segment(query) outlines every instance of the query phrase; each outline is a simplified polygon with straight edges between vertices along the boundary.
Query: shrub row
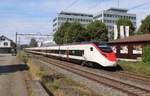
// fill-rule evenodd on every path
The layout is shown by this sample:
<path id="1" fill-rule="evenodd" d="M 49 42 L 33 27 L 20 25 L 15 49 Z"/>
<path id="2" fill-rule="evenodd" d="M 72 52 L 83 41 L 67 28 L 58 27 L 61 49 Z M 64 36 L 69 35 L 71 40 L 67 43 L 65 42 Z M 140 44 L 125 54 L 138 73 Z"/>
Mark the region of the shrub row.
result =
<path id="1" fill-rule="evenodd" d="M 150 64 L 150 45 L 148 46 L 146 46 L 143 51 L 143 62 L 149 64 Z"/>

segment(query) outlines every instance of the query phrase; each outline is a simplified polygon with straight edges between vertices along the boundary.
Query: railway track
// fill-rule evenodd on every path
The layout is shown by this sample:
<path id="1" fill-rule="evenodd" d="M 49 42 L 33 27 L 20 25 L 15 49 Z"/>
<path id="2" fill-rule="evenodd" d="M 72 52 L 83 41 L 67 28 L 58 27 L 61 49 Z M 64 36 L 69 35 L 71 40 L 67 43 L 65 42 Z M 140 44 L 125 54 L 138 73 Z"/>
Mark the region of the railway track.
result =
<path id="1" fill-rule="evenodd" d="M 83 69 L 73 67 L 71 64 L 64 64 L 64 62 L 62 61 L 54 60 L 40 56 L 40 58 L 39 59 L 43 61 L 54 65 L 58 67 L 66 70 L 81 76 L 93 81 L 95 81 L 95 82 L 103 84 L 118 90 L 128 94 L 130 96 L 150 96 L 150 90 L 147 90 L 149 89 L 139 87 L 126 83 L 110 78 L 96 74 L 96 73 L 88 71 L 89 70 L 81 70 Z"/>
<path id="2" fill-rule="evenodd" d="M 121 72 L 117 73 L 117 74 L 126 76 L 132 78 L 136 79 L 147 82 L 149 85 L 150 83 L 150 77 L 146 76 L 144 76 L 132 73 L 126 72 Z"/>
<path id="3" fill-rule="evenodd" d="M 104 74 L 110 75 L 110 76 L 116 77 L 116 78 L 125 78 L 125 79 L 128 79 L 133 81 L 137 81 L 138 83 L 144 84 L 144 85 L 149 85 L 150 86 L 150 77 L 149 76 L 143 76 L 143 75 L 135 74 L 135 73 L 131 73 L 131 72 L 119 71 L 119 72 L 114 72 L 112 73 L 112 72 L 104 71 L 104 70 L 97 70 L 97 71 L 96 70 L 93 70 L 93 71 L 95 71 L 95 72 L 99 72 Z M 92 71 L 92 70 L 91 70 Z"/>

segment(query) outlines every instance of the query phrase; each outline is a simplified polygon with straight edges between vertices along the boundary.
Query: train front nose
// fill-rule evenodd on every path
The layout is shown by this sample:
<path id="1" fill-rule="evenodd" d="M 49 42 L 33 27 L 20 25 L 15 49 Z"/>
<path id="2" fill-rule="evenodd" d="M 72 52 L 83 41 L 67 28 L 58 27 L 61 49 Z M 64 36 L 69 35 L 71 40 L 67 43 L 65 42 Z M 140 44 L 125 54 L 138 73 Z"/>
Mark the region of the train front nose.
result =
<path id="1" fill-rule="evenodd" d="M 113 52 L 109 54 L 108 55 L 109 60 L 108 58 L 108 64 L 112 67 L 118 66 L 117 65 L 117 60 L 116 56 Z"/>
<path id="2" fill-rule="evenodd" d="M 104 62 L 106 62 L 102 65 L 105 67 L 116 67 L 117 65 L 117 61 L 110 61 L 106 59 Z"/>
<path id="3" fill-rule="evenodd" d="M 112 62 L 108 62 L 108 66 L 112 67 L 116 67 L 117 66 L 117 62 L 115 61 L 110 61 Z"/>
<path id="4" fill-rule="evenodd" d="M 116 57 L 114 53 L 106 53 L 105 55 L 103 54 L 104 55 L 106 59 L 105 60 L 105 66 L 108 67 L 113 67 L 117 66 L 117 61 Z"/>

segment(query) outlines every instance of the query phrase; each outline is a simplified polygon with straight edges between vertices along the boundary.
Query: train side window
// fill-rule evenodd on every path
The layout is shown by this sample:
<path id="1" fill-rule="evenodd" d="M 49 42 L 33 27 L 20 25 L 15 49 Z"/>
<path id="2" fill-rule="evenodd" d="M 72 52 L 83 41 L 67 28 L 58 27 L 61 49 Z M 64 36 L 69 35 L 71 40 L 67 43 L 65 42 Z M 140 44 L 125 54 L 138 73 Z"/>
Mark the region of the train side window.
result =
<path id="1" fill-rule="evenodd" d="M 84 50 L 69 50 L 69 55 L 79 56 L 83 56 L 84 54 Z"/>
<path id="2" fill-rule="evenodd" d="M 65 54 L 66 52 L 66 50 L 60 50 L 60 54 Z"/>
<path id="3" fill-rule="evenodd" d="M 93 51 L 93 47 L 90 47 L 90 51 Z"/>

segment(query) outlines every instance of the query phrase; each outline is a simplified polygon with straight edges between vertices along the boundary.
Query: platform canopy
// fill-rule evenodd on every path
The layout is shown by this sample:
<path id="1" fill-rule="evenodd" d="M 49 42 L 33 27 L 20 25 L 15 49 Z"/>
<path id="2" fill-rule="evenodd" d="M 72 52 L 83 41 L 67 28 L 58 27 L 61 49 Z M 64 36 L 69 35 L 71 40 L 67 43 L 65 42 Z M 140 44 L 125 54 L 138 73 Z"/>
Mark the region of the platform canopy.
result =
<path id="1" fill-rule="evenodd" d="M 122 39 L 118 39 L 113 41 L 108 42 L 110 43 L 130 43 L 131 42 L 132 43 L 137 42 L 135 43 L 140 42 L 150 42 L 150 34 L 146 34 L 142 35 L 137 35 L 126 37 Z"/>

